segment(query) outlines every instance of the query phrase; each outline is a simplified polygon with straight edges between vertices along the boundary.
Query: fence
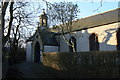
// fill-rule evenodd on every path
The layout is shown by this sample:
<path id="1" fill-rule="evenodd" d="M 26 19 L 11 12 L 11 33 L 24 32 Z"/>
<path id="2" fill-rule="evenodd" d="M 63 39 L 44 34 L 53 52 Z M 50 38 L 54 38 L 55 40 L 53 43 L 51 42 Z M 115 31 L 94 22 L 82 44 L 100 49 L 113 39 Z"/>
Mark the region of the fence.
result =
<path id="1" fill-rule="evenodd" d="M 120 51 L 100 51 L 98 52 L 79 52 L 75 53 L 63 52 L 55 52 L 47 53 L 43 53 L 43 57 L 42 61 L 45 66 L 53 68 L 59 71 L 63 71 L 68 73 L 70 75 L 74 75 L 78 77 L 85 77 L 89 78 L 92 77 L 103 78 L 108 77 L 117 78 L 119 75 L 118 69 L 120 64 L 120 57 L 119 55 Z"/>

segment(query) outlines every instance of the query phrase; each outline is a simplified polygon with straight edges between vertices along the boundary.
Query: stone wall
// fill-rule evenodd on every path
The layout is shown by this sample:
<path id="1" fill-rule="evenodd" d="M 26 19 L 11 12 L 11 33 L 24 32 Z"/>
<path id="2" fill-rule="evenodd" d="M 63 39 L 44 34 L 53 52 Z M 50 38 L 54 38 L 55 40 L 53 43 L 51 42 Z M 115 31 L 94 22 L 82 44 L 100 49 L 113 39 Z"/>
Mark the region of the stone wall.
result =
<path id="1" fill-rule="evenodd" d="M 68 75 L 73 75 L 79 77 L 85 77 L 89 78 L 91 77 L 95 77 L 99 78 L 98 77 L 102 78 L 109 77 L 115 78 L 119 76 L 118 71 L 118 66 L 120 66 L 120 55 L 117 54 L 120 53 L 120 51 L 103 51 L 101 52 L 86 52 L 76 53 L 60 52 L 43 53 L 43 57 L 42 61 L 44 66 L 50 67 L 56 70 L 61 71 L 68 73 Z"/>

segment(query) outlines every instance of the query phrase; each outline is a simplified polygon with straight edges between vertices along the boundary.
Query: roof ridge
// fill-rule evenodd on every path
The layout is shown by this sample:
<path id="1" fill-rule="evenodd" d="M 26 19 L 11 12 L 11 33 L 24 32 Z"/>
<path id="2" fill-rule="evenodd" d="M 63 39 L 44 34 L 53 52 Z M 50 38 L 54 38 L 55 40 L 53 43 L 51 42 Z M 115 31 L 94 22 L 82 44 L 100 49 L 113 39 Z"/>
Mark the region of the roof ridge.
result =
<path id="1" fill-rule="evenodd" d="M 106 14 L 104 13 L 108 13 L 114 11 L 119 10 L 120 8 L 115 8 L 117 9 L 114 9 L 107 11 L 96 14 L 91 15 L 80 19 L 75 20 L 73 21 L 78 21 L 79 20 L 88 18 L 96 16 Z"/>

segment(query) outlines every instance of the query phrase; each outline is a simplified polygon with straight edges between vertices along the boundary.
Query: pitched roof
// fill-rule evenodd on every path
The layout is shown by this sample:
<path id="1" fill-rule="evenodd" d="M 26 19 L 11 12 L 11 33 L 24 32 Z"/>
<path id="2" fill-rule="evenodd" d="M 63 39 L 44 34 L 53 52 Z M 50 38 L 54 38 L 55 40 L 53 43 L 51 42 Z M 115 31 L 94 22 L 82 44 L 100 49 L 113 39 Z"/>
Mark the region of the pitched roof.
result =
<path id="1" fill-rule="evenodd" d="M 73 30 L 82 29 L 91 28 L 96 27 L 100 27 L 98 26 L 108 24 L 120 21 L 119 16 L 120 18 L 119 10 L 120 12 L 120 8 L 118 8 L 116 9 L 102 13 L 91 16 L 81 19 L 77 20 L 78 21 L 73 21 L 73 29 L 72 27 Z"/>
<path id="2" fill-rule="evenodd" d="M 40 36 L 44 45 L 59 46 L 57 45 L 59 45 L 55 37 L 57 34 L 53 32 L 41 31 L 43 32 L 39 31 Z"/>
<path id="3" fill-rule="evenodd" d="M 94 15 L 84 18 L 73 21 L 72 24 L 71 31 L 79 30 L 91 28 L 96 27 L 100 27 L 101 25 L 112 24 L 110 23 L 120 22 L 120 18 L 119 20 L 120 16 L 120 8 L 119 8 L 112 10 L 98 14 Z M 66 28 L 68 27 L 64 27 L 65 32 L 67 32 Z"/>
<path id="4" fill-rule="evenodd" d="M 57 46 L 59 46 L 59 45 L 55 37 L 55 36 L 58 34 L 54 32 L 42 31 L 39 30 L 39 32 L 41 39 L 43 43 L 43 45 Z M 28 38 L 30 39 L 25 40 L 27 41 L 25 42 L 33 41 L 34 39 L 34 37 L 36 33 L 32 36 Z"/>

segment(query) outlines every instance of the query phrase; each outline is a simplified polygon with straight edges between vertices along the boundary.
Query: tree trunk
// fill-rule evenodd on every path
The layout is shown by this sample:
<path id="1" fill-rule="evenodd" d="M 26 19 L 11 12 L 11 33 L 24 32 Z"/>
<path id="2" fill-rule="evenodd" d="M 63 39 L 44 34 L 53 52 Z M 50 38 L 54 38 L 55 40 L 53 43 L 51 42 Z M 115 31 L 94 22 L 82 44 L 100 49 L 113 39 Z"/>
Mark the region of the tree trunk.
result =
<path id="1" fill-rule="evenodd" d="M 4 43 L 5 42 L 4 40 L 5 40 L 4 37 L 4 31 L 5 21 L 4 17 L 5 19 L 6 10 L 8 6 L 9 2 L 1 2 L 2 6 L 2 18 L 1 22 L 2 26 L 2 38 L 3 40 L 2 41 L 4 41 L 4 42 L 3 42 L 1 43 L 3 43 L 2 45 L 4 46 L 5 43 Z"/>
<path id="2" fill-rule="evenodd" d="M 10 13 L 10 19 L 9 23 L 8 32 L 6 36 L 4 36 L 4 40 L 5 38 L 4 43 L 6 43 L 7 42 L 10 36 L 11 30 L 13 19 L 13 8 L 14 2 L 11 2 L 10 7 L 10 11 L 9 9 Z"/>

